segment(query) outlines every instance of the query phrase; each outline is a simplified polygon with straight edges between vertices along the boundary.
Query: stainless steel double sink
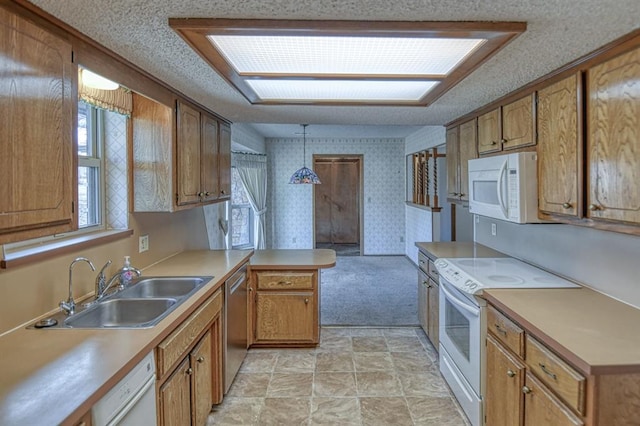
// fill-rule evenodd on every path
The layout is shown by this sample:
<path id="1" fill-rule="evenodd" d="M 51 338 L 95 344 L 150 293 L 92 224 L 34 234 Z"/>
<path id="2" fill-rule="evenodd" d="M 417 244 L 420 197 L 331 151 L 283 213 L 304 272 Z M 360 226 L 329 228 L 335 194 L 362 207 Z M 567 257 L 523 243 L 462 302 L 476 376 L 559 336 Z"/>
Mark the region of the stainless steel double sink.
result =
<path id="1" fill-rule="evenodd" d="M 53 324 L 47 325 L 47 319 L 34 324 L 34 328 L 147 328 L 152 327 L 158 323 L 199 289 L 211 280 L 213 276 L 198 276 L 196 277 L 142 277 L 134 280 L 130 286 L 116 293 L 89 305 L 83 310 L 70 316 L 60 313 L 51 318 Z"/>

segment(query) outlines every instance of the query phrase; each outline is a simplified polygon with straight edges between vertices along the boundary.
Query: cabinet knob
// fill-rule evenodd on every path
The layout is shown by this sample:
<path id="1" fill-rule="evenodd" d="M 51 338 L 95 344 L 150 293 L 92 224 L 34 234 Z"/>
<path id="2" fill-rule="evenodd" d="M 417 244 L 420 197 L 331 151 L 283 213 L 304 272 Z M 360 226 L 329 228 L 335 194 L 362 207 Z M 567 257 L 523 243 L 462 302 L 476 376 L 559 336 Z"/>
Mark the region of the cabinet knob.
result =
<path id="1" fill-rule="evenodd" d="M 512 370 L 508 370 L 507 373 L 507 374 L 509 377 L 513 377 L 517 374 Z"/>
<path id="2" fill-rule="evenodd" d="M 490 143 L 490 145 L 497 145 L 497 141 L 492 140 Z"/>
<path id="3" fill-rule="evenodd" d="M 305 298 L 304 303 L 307 304 L 309 303 L 309 299 L 307 298 Z"/>
<path id="4" fill-rule="evenodd" d="M 292 282 L 290 281 L 280 281 L 276 284 L 281 285 L 292 285 Z"/>
<path id="5" fill-rule="evenodd" d="M 203 192 L 199 192 L 197 195 L 201 198 L 204 197 L 204 193 Z"/>
<path id="6" fill-rule="evenodd" d="M 199 363 L 203 363 L 205 359 L 203 359 L 205 358 L 201 356 L 197 358 L 197 362 Z"/>
<path id="7" fill-rule="evenodd" d="M 248 291 L 251 292 L 253 291 L 253 288 L 252 287 L 248 287 Z"/>
<path id="8" fill-rule="evenodd" d="M 590 204 L 588 208 L 590 209 L 588 210 L 595 211 L 600 210 L 600 206 L 599 206 L 595 204 Z"/>
<path id="9" fill-rule="evenodd" d="M 507 335 L 507 331 L 504 329 L 498 324 L 494 324 L 497 332 L 498 332 L 506 336 Z"/>
<path id="10" fill-rule="evenodd" d="M 460 193 L 458 195 L 461 197 L 463 197 L 467 194 L 463 193 Z"/>
<path id="11" fill-rule="evenodd" d="M 226 191 L 224 190 L 219 191 L 222 193 L 220 194 L 224 194 L 222 195 L 226 194 Z"/>
<path id="12" fill-rule="evenodd" d="M 207 191 L 203 194 L 208 197 L 209 195 L 210 197 L 211 193 Z"/>
<path id="13" fill-rule="evenodd" d="M 572 207 L 572 205 L 570 203 L 566 202 L 562 204 L 562 206 L 564 209 L 568 209 Z"/>
<path id="14" fill-rule="evenodd" d="M 522 391 L 525 394 L 530 394 L 532 391 L 529 387 L 525 386 L 523 386 Z"/>
<path id="15" fill-rule="evenodd" d="M 456 196 L 460 195 L 456 192 L 452 192 L 454 193 L 448 193 L 451 195 Z"/>
<path id="16" fill-rule="evenodd" d="M 191 375 L 193 373 L 193 369 L 190 367 L 186 370 L 185 374 L 186 372 L 186 375 Z"/>
<path id="17" fill-rule="evenodd" d="M 504 144 L 510 142 L 506 139 L 505 138 L 501 139 L 501 142 Z"/>

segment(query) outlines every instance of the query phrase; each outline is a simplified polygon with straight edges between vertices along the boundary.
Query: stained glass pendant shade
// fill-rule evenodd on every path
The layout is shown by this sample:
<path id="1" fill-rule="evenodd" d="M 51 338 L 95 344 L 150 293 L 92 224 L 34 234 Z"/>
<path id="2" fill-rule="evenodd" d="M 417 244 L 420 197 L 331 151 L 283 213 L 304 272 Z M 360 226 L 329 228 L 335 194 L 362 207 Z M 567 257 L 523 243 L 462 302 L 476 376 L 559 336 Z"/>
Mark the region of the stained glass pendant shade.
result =
<path id="1" fill-rule="evenodd" d="M 315 172 L 307 167 L 306 166 L 306 128 L 309 124 L 302 124 L 303 130 L 303 167 L 294 172 L 289 181 L 290 184 L 322 184 L 319 178 Z"/>

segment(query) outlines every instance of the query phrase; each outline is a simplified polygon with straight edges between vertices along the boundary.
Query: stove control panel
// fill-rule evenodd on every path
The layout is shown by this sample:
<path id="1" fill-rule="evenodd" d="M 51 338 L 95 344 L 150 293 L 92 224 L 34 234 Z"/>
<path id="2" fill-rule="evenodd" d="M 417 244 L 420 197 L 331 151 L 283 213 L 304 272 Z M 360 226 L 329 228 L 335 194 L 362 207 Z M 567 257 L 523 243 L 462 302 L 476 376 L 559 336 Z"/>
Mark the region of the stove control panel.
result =
<path id="1" fill-rule="evenodd" d="M 483 287 L 478 282 L 474 280 L 466 273 L 455 266 L 450 264 L 446 259 L 438 259 L 435 263 L 436 268 L 437 268 L 441 278 L 465 293 L 474 294 L 479 292 Z"/>

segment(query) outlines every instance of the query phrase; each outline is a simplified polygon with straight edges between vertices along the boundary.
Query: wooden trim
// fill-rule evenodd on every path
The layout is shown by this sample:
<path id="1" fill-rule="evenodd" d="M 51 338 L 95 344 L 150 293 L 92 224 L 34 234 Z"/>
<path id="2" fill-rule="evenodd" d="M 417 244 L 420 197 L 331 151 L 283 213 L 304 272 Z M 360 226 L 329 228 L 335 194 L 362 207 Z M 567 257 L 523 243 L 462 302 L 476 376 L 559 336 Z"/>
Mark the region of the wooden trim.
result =
<path id="1" fill-rule="evenodd" d="M 135 232 L 131 229 L 106 234 L 102 233 L 98 235 L 94 234 L 88 234 L 84 236 L 80 236 L 73 238 L 73 242 L 54 248 L 46 249 L 42 251 L 28 255 L 0 261 L 0 269 L 7 269 L 38 262 L 85 249 L 108 243 L 129 237 Z M 65 244 L 61 240 L 58 244 Z"/>
<path id="2" fill-rule="evenodd" d="M 318 105 L 365 106 L 377 105 L 424 106 L 431 104 L 494 55 L 513 39 L 526 30 L 527 23 L 521 22 L 437 22 L 381 21 L 268 20 L 189 18 L 169 18 L 169 25 L 223 78 L 234 87 L 252 104 L 269 105 L 298 105 L 303 104 Z M 469 54 L 462 63 L 445 76 L 437 75 L 410 76 L 396 75 L 372 75 L 334 74 L 330 75 L 275 73 L 238 73 L 212 43 L 207 39 L 207 35 L 234 35 L 257 36 L 283 35 L 290 36 L 352 36 L 379 37 L 482 38 L 486 41 Z M 295 99 L 277 100 L 262 100 L 248 84 L 247 79 L 279 79 L 288 78 L 322 80 L 346 79 L 351 80 L 394 80 L 398 81 L 427 80 L 437 80 L 441 82 L 417 101 L 373 101 L 299 100 Z"/>
<path id="3" fill-rule="evenodd" d="M 405 201 L 406 206 L 407 206 L 424 210 L 434 212 L 440 212 L 442 209 L 442 207 L 427 206 L 419 204 L 414 203 L 410 201 Z"/>
<path id="4" fill-rule="evenodd" d="M 640 42 L 640 29 L 637 29 L 551 72 L 535 80 L 508 94 L 497 99 L 490 103 L 445 124 L 446 129 L 460 124 L 474 117 L 478 116 L 530 94 L 542 88 L 568 77 L 572 74 L 578 72 L 584 72 L 589 68 L 628 51 L 637 46 Z"/>

